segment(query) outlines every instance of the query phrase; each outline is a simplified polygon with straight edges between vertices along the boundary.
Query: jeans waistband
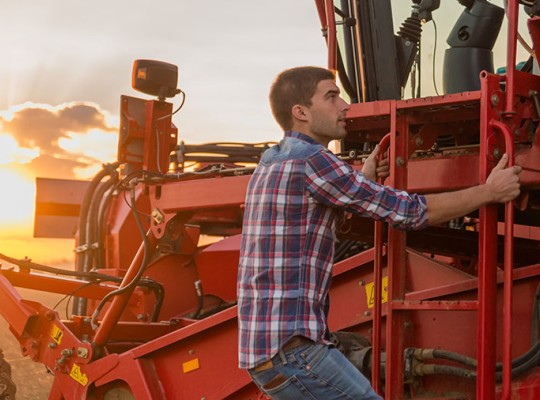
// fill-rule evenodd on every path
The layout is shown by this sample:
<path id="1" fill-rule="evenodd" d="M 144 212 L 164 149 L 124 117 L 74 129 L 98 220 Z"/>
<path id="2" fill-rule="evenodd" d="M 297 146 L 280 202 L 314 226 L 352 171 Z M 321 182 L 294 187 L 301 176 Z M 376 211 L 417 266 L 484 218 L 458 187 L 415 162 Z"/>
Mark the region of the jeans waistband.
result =
<path id="1" fill-rule="evenodd" d="M 259 372 L 264 371 L 273 367 L 274 365 L 274 361 L 277 357 L 282 363 L 287 363 L 285 353 L 293 350 L 305 344 L 311 344 L 315 343 L 312 340 L 302 336 L 295 336 L 285 343 L 280 350 L 277 355 L 263 363 L 253 369 L 254 372 Z"/>

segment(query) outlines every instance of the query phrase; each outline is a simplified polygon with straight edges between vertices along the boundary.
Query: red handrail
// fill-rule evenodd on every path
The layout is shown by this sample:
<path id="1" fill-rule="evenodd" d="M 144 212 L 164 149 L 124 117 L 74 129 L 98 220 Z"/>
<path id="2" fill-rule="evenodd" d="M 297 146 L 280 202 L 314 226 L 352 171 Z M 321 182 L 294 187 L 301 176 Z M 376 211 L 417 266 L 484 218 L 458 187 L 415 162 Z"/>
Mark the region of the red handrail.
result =
<path id="1" fill-rule="evenodd" d="M 512 304 L 513 300 L 512 296 L 513 282 L 513 245 L 514 223 L 514 203 L 511 201 L 506 203 L 505 208 L 505 226 L 504 249 L 504 273 L 503 304 L 503 375 L 502 398 L 503 400 L 511 398 L 512 346 L 511 330 L 512 326 Z M 508 126 L 499 121 L 491 120 L 489 126 L 501 132 L 504 136 L 506 152 L 508 156 L 508 167 L 514 166 L 514 141 L 513 136 Z"/>
<path id="2" fill-rule="evenodd" d="M 508 0 L 507 9 L 508 30 L 507 41 L 507 55 L 506 78 L 506 102 L 505 113 L 510 117 L 515 114 L 514 99 L 514 78 L 516 66 L 517 29 L 518 21 L 518 0 Z"/>
<path id="3" fill-rule="evenodd" d="M 315 0 L 316 5 L 322 29 L 326 31 L 326 38 L 328 49 L 328 70 L 337 71 L 337 44 L 336 25 L 333 1 L 331 0 Z"/>
<path id="4" fill-rule="evenodd" d="M 381 262 L 382 258 L 383 242 L 384 222 L 380 221 L 375 221 L 374 228 L 374 298 L 373 321 L 372 356 L 372 384 L 376 392 L 381 394 L 380 379 L 380 363 L 381 341 L 381 314 L 382 303 L 381 299 L 382 287 L 382 266 Z M 380 149 L 379 156 L 379 161 L 383 158 L 385 153 L 389 147 L 391 134 L 387 133 L 381 140 L 379 144 Z M 382 183 L 382 179 L 378 180 Z"/>

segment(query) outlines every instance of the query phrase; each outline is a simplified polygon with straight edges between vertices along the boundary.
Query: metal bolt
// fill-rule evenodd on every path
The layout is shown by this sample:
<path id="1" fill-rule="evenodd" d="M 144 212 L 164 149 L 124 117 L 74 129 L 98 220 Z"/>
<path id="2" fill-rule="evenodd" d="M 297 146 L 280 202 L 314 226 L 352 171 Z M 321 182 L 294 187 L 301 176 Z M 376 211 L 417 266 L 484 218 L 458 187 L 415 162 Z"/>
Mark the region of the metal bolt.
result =
<path id="1" fill-rule="evenodd" d="M 363 286 L 367 283 L 363 280 L 360 280 L 359 283 L 360 286 Z"/>
<path id="2" fill-rule="evenodd" d="M 61 352 L 61 357 L 57 360 L 57 364 L 60 365 L 64 365 L 65 362 L 67 358 L 71 357 L 73 354 L 73 350 L 71 349 L 63 349 Z"/>
<path id="3" fill-rule="evenodd" d="M 87 348 L 83 347 L 79 347 L 77 350 L 77 356 L 84 359 L 88 358 L 89 352 Z"/>
<path id="4" fill-rule="evenodd" d="M 154 209 L 151 214 L 152 218 L 156 224 L 160 224 L 164 220 L 164 216 L 158 209 Z"/>
<path id="5" fill-rule="evenodd" d="M 191 355 L 194 355 L 195 354 L 195 350 L 191 349 L 187 352 Z"/>
<path id="6" fill-rule="evenodd" d="M 396 164 L 399 168 L 400 167 L 404 166 L 405 162 L 403 158 L 401 157 L 397 157 L 396 160 Z"/>
<path id="7" fill-rule="evenodd" d="M 137 315 L 137 319 L 140 321 L 144 321 L 146 320 L 146 316 L 143 314 L 141 313 Z"/>
<path id="8" fill-rule="evenodd" d="M 423 145 L 424 143 L 423 138 L 421 137 L 417 137 L 416 140 L 416 146 L 419 147 Z"/>
<path id="9" fill-rule="evenodd" d="M 61 351 L 61 355 L 67 357 L 71 357 L 73 354 L 73 350 L 71 349 L 64 349 Z"/>
<path id="10" fill-rule="evenodd" d="M 48 345 L 49 348 L 51 349 L 55 349 L 57 347 L 57 343 L 53 342 L 50 342 Z"/>
<path id="11" fill-rule="evenodd" d="M 369 310 L 366 310 L 364 313 L 365 316 L 370 316 L 370 314 L 371 314 Z"/>
<path id="12" fill-rule="evenodd" d="M 499 98 L 497 94 L 493 94 L 491 97 L 491 102 L 492 106 L 496 107 L 499 103 Z"/>
<path id="13" fill-rule="evenodd" d="M 493 151 L 493 155 L 496 159 L 500 159 L 501 157 L 501 152 L 499 148 L 495 148 Z"/>

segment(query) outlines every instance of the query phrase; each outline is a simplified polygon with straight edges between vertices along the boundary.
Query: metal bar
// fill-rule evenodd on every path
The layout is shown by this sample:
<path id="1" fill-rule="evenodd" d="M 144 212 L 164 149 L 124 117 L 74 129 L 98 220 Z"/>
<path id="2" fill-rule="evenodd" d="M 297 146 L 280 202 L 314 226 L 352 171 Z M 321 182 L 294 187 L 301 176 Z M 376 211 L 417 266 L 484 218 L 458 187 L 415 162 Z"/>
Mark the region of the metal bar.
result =
<path id="1" fill-rule="evenodd" d="M 394 301 L 391 307 L 395 310 L 430 310 L 453 311 L 476 311 L 478 308 L 478 301 L 435 301 Z"/>
<path id="2" fill-rule="evenodd" d="M 513 298 L 512 294 L 513 286 L 513 236 L 514 214 L 514 203 L 512 201 L 505 204 L 505 227 L 504 250 L 504 275 L 503 298 L 503 366 L 502 399 L 510 399 L 511 395 L 512 369 L 512 308 Z M 514 143 L 513 136 L 507 125 L 495 120 L 490 120 L 490 127 L 497 129 L 504 135 L 506 151 L 508 155 L 508 167 L 514 166 Z"/>
<path id="3" fill-rule="evenodd" d="M 336 24 L 334 10 L 333 0 L 326 0 L 325 2 L 327 23 L 328 57 L 328 69 L 335 71 L 337 70 L 337 47 L 336 28 Z"/>
<path id="4" fill-rule="evenodd" d="M 226 207 L 240 207 L 245 201 L 246 189 L 251 176 L 249 175 L 236 176 L 215 178 L 210 181 L 207 179 L 199 179 L 188 181 L 171 182 L 158 188 L 153 186 L 149 188 L 152 195 L 151 206 L 160 210 L 164 213 L 175 213 L 181 211 L 199 210 L 208 209 L 222 209 Z M 215 193 L 220 193 L 220 196 L 215 196 Z M 155 193 L 160 190 L 160 195 Z M 182 199 L 181 203 L 177 199 Z"/>
<path id="5" fill-rule="evenodd" d="M 31 319 L 36 318 L 38 315 L 36 311 L 31 309 L 22 303 L 22 299 L 18 292 L 13 287 L 6 277 L 5 277 L 0 274 L 0 302 L 1 306 L 0 310 L 2 315 L 13 331 L 20 338 L 23 334 L 27 325 Z"/>
<path id="6" fill-rule="evenodd" d="M 477 356 L 478 360 L 477 373 L 476 398 L 481 399 L 495 399 L 496 331 L 497 283 L 497 205 L 487 205 L 480 208 L 479 235 L 478 292 L 477 349 Z M 484 75 L 481 79 L 481 87 L 482 95 L 480 113 L 480 161 L 479 182 L 482 183 L 486 181 L 489 172 L 488 155 L 489 150 L 488 141 L 489 128 L 488 122 L 492 117 L 493 112 L 490 108 L 491 102 L 491 93 L 496 90 L 494 82 Z"/>
<path id="7" fill-rule="evenodd" d="M 374 267 L 374 312 L 373 316 L 372 361 L 372 384 L 376 392 L 381 394 L 380 377 L 380 365 L 381 361 L 380 357 L 381 347 L 381 326 L 382 320 L 381 316 L 382 270 L 383 244 L 384 222 L 380 221 L 375 221 L 374 226 L 374 246 L 375 250 Z M 379 143 L 380 148 L 379 159 L 382 159 L 389 146 L 391 133 L 387 133 Z"/>
<path id="8" fill-rule="evenodd" d="M 319 17 L 321 25 L 321 28 L 324 30 L 327 24 L 327 21 L 325 9 L 324 0 L 315 0 L 315 3 Z"/>
<path id="9" fill-rule="evenodd" d="M 405 311 L 393 309 L 393 300 L 404 300 L 406 285 L 406 270 L 405 266 L 406 254 L 406 233 L 393 228 L 389 228 L 388 247 L 388 283 L 389 281 L 386 327 L 386 348 L 387 362 L 385 388 L 385 399 L 390 400 L 403 399 L 404 378 L 403 374 L 405 339 Z M 391 109 L 390 116 L 391 124 L 390 129 L 391 133 L 390 154 L 389 160 L 390 164 L 390 186 L 403 190 L 407 190 L 407 168 L 408 160 L 407 155 L 408 133 L 408 126 L 405 114 L 397 115 L 397 101 L 391 101 Z"/>
<path id="10" fill-rule="evenodd" d="M 110 306 L 106 312 L 98 328 L 97 328 L 93 343 L 94 347 L 101 347 L 105 345 L 112 333 L 128 303 L 131 296 L 136 286 L 135 286 L 114 297 Z M 142 264 L 145 251 L 144 241 L 140 246 L 129 268 L 126 273 L 119 288 L 123 288 L 130 284 L 137 275 L 141 267 L 145 267 Z M 153 250 L 158 242 L 151 229 L 147 234 L 149 249 Z"/>
<path id="11" fill-rule="evenodd" d="M 119 287 L 97 282 L 91 286 L 88 281 L 84 281 L 42 274 L 21 272 L 8 270 L 1 270 L 0 275 L 4 276 L 10 281 L 13 286 L 35 290 L 42 290 L 47 287 L 47 292 L 67 295 L 71 295 L 75 293 L 79 297 L 98 300 L 102 298 L 108 293 L 118 289 Z M 131 304 L 136 305 L 135 299 Z"/>
<path id="12" fill-rule="evenodd" d="M 360 81 L 359 85 L 361 88 L 361 101 L 365 103 L 367 96 L 366 79 L 365 75 L 364 64 L 362 57 L 363 52 L 362 45 L 361 35 L 360 28 L 361 30 L 360 24 L 358 6 L 358 2 L 353 0 L 352 4 L 353 10 L 353 14 L 356 21 L 354 28 L 355 39 L 356 43 L 356 63 L 358 66 L 358 73 Z"/>
<path id="13" fill-rule="evenodd" d="M 507 39 L 507 55 L 506 78 L 506 105 L 505 114 L 510 117 L 515 114 L 514 99 L 515 88 L 514 87 L 514 77 L 516 65 L 517 30 L 518 18 L 518 0 L 508 0 L 507 9 L 508 30 Z"/>

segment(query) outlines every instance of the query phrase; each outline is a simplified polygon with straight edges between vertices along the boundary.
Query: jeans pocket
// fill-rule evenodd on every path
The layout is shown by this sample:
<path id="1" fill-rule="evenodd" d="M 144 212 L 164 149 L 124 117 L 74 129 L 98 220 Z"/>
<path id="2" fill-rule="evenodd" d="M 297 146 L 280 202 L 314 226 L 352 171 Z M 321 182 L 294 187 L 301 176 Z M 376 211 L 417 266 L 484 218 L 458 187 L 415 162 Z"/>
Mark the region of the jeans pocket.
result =
<path id="1" fill-rule="evenodd" d="M 294 375 L 282 381 L 276 386 L 268 388 L 266 386 L 272 386 L 272 382 L 276 383 L 285 377 L 279 373 L 274 379 L 263 385 L 263 391 L 274 400 L 310 400 L 308 399 L 316 400 L 298 378 Z"/>

